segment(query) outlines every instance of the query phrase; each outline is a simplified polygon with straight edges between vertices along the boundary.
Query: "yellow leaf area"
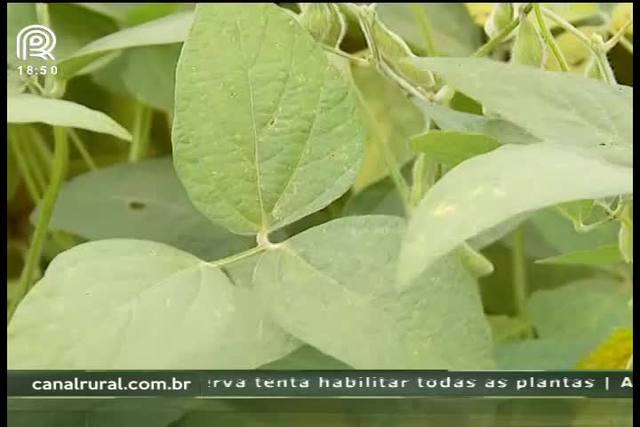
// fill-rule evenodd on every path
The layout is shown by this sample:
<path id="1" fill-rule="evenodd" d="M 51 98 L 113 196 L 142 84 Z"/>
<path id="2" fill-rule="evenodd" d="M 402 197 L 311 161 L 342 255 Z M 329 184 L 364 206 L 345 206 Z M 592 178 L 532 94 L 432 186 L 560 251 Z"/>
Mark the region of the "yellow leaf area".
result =
<path id="1" fill-rule="evenodd" d="M 626 24 L 626 22 L 633 19 L 633 3 L 620 3 L 613 9 L 612 13 L 610 27 L 611 25 L 611 32 L 615 34 L 619 30 Z M 632 37 L 633 35 L 633 25 L 630 25 L 625 32 L 625 34 Z"/>
<path id="2" fill-rule="evenodd" d="M 582 74 L 587 66 L 592 53 L 589 47 L 574 34 L 568 32 L 564 32 L 556 37 L 556 41 L 566 60 L 569 66 L 570 71 Z M 547 61 L 544 68 L 553 71 L 561 71 L 557 61 L 553 55 L 547 55 Z M 595 33 L 603 34 L 603 29 L 598 27 L 583 26 L 577 28 L 582 32 L 589 37 Z"/>
<path id="3" fill-rule="evenodd" d="M 627 369 L 629 360 L 633 352 L 633 333 L 631 328 L 617 329 L 610 337 L 601 344 L 591 353 L 578 364 L 577 368 L 583 370 L 608 370 Z"/>
<path id="4" fill-rule="evenodd" d="M 364 157 L 360 172 L 353 186 L 354 191 L 358 192 L 388 175 L 387 167 L 380 149 L 381 144 L 386 146 L 393 157 L 396 164 L 400 166 L 410 160 L 413 155 L 408 143 L 410 137 L 422 131 L 424 127 L 424 116 L 396 85 L 382 76 L 372 67 L 364 67 L 352 66 L 352 77 L 361 95 L 360 100 L 360 106 L 367 133 L 367 138 Z"/>

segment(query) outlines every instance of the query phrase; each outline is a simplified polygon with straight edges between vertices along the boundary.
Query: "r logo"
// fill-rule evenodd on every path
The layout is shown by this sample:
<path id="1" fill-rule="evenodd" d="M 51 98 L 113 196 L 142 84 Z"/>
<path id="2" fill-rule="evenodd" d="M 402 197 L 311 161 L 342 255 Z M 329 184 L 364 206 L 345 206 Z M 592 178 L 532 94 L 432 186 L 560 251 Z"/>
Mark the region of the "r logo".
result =
<path id="1" fill-rule="evenodd" d="M 48 28 L 41 25 L 31 25 L 22 29 L 18 34 L 16 38 L 17 47 L 16 52 L 18 59 L 22 60 L 26 60 L 32 57 L 37 57 L 46 60 L 56 60 L 51 52 L 55 48 L 56 42 L 56 35 Z"/>

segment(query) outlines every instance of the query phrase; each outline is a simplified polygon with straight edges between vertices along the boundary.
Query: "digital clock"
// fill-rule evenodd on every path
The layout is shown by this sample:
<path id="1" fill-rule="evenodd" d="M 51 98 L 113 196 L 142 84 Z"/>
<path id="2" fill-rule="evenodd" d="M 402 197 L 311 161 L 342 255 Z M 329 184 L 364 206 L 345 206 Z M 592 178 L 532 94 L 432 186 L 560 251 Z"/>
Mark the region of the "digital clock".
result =
<path id="1" fill-rule="evenodd" d="M 20 75 L 34 76 L 38 76 L 40 75 L 44 76 L 49 75 L 55 75 L 58 73 L 58 69 L 56 65 L 46 66 L 48 65 L 37 66 L 29 65 L 25 66 L 21 65 L 17 67 L 17 68 Z"/>

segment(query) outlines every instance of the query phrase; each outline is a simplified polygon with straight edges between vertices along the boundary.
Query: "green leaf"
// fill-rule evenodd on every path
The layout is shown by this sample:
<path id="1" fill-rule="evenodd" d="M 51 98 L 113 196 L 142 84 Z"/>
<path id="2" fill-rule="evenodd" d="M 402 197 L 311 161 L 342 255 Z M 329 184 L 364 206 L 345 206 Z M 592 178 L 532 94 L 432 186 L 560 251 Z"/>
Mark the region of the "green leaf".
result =
<path id="1" fill-rule="evenodd" d="M 632 312 L 628 304 L 630 295 L 622 290 L 619 283 L 592 279 L 573 282 L 552 290 L 538 291 L 531 296 L 528 307 L 532 320 L 539 338 L 504 344 L 497 346 L 497 356 L 500 369 L 544 369 L 549 370 L 576 369 L 577 363 L 613 332 L 616 328 L 630 327 L 632 323 Z"/>
<path id="2" fill-rule="evenodd" d="M 431 72 L 419 69 L 410 61 L 402 61 L 402 59 L 412 58 L 415 56 L 407 44 L 402 38 L 385 26 L 378 18 L 374 8 L 361 8 L 360 11 L 366 21 L 366 31 L 370 32 L 369 38 L 374 46 L 375 52 L 379 53 L 381 59 L 385 64 L 399 75 L 416 86 L 427 89 L 435 86 L 435 78 Z"/>
<path id="3" fill-rule="evenodd" d="M 343 39 L 346 29 L 346 23 L 342 14 L 336 4 L 328 3 L 299 3 L 302 11 L 298 18 L 302 26 L 308 30 L 317 41 L 333 47 L 338 47 Z"/>
<path id="4" fill-rule="evenodd" d="M 619 250 L 617 245 L 607 245 L 592 249 L 572 252 L 559 255 L 538 260 L 535 262 L 542 264 L 577 265 L 595 266 L 598 267 L 608 266 L 618 264 L 624 262 L 621 252 Z"/>
<path id="5" fill-rule="evenodd" d="M 431 130 L 431 131 L 415 136 L 411 139 L 412 148 L 416 151 L 424 153 L 431 158 L 449 167 L 453 167 L 470 158 L 492 151 L 500 146 L 499 142 L 489 136 L 482 134 L 466 133 L 451 131 L 443 131 Z"/>
<path id="6" fill-rule="evenodd" d="M 396 163 L 402 165 L 411 159 L 412 153 L 408 143 L 410 137 L 424 129 L 425 121 L 419 109 L 409 101 L 400 88 L 378 73 L 374 67 L 365 67 L 351 66 L 351 74 L 354 82 L 361 96 L 360 101 L 360 106 L 367 137 L 364 156 L 359 174 L 354 184 L 354 190 L 358 192 L 388 175 L 388 171 L 380 145 L 384 144 L 392 154 Z"/>
<path id="7" fill-rule="evenodd" d="M 449 252 L 468 239 L 517 215 L 567 201 L 632 193 L 632 169 L 617 166 L 589 155 L 568 150 L 556 145 L 543 143 L 528 145 L 507 145 L 462 163 L 448 173 L 429 190 L 414 212 L 402 248 L 398 269 L 399 285 L 406 286 L 422 271 L 439 257 Z"/>
<path id="8" fill-rule="evenodd" d="M 618 248 L 625 262 L 631 264 L 633 261 L 633 218 L 631 201 L 629 201 L 623 209 L 623 211 L 621 215 L 620 228 L 618 236 Z"/>
<path id="9" fill-rule="evenodd" d="M 220 227 L 213 224 L 192 206 L 174 172 L 171 159 L 163 158 L 120 164 L 81 175 L 64 184 L 59 195 L 50 224 L 50 229 L 66 231 L 91 240 L 114 238 L 129 238 L 149 240 L 167 244 L 208 260 L 222 258 L 255 246 L 255 240 L 235 235 Z M 37 209 L 31 219 L 35 223 L 40 215 Z"/>
<path id="10" fill-rule="evenodd" d="M 396 217 L 374 216 L 361 216 L 338 219 L 311 229 L 293 237 L 260 258 L 254 275 L 255 287 L 276 322 L 293 335 L 324 353 L 358 369 L 489 369 L 492 365 L 490 330 L 483 313 L 476 283 L 454 256 L 444 258 L 417 279 L 410 291 L 398 292 L 394 286 L 394 273 L 400 241 L 405 229 L 404 220 Z"/>
<path id="11" fill-rule="evenodd" d="M 512 50 L 511 61 L 517 64 L 528 65 L 536 67 L 542 67 L 546 60 L 545 55 L 545 45 L 542 39 L 533 23 L 526 19 L 520 22 Z"/>
<path id="12" fill-rule="evenodd" d="M 133 47 L 179 43 L 185 40 L 193 20 L 193 11 L 186 11 L 171 15 L 133 27 L 128 28 L 108 35 L 92 42 L 77 51 L 70 57 L 58 63 L 60 76 L 69 77 L 79 72 L 94 61 L 115 50 Z"/>
<path id="13" fill-rule="evenodd" d="M 18 308 L 8 328 L 8 369 L 250 369 L 279 358 L 293 350 L 289 338 L 267 321 L 250 293 L 234 287 L 220 270 L 189 254 L 159 243 L 135 240 L 107 240 L 79 245 L 60 255 L 50 264 L 44 277 L 27 295 Z"/>
<path id="14" fill-rule="evenodd" d="M 351 196 L 346 203 L 343 212 L 343 216 L 371 215 L 371 214 L 396 216 L 401 217 L 405 217 L 405 210 L 402 199 L 393 181 L 389 178 L 386 178 L 368 186 L 361 191 Z"/>
<path id="15" fill-rule="evenodd" d="M 449 85 L 482 103 L 485 109 L 521 127 L 539 139 L 564 145 L 585 147 L 610 161 L 627 166 L 632 166 L 632 107 L 633 96 L 631 87 L 618 85 L 614 86 L 570 73 L 559 73 L 540 70 L 531 67 L 508 64 L 481 58 L 420 58 L 415 60 L 418 65 L 441 75 Z"/>
<path id="16" fill-rule="evenodd" d="M 349 366 L 331 357 L 324 354 L 313 347 L 304 345 L 283 358 L 259 367 L 258 369 L 271 370 L 346 370 L 351 369 Z"/>
<path id="17" fill-rule="evenodd" d="M 439 55 L 450 56 L 464 56 L 472 54 L 482 43 L 482 30 L 475 26 L 463 3 L 454 4 L 450 3 L 422 3 L 418 6 L 423 8 L 431 28 L 434 44 Z M 426 46 L 425 37 L 412 9 L 413 5 L 405 3 L 379 3 L 376 9 L 382 21 L 393 31 L 399 35 L 410 44 L 417 47 L 421 52 L 425 52 Z"/>
<path id="18" fill-rule="evenodd" d="M 132 96 L 141 102 L 157 109 L 165 111 L 172 111 L 174 102 L 175 72 L 181 46 L 176 44 L 166 45 L 135 47 L 126 50 L 117 58 L 95 72 L 93 78 L 97 83 L 106 87 L 110 90 Z"/>
<path id="19" fill-rule="evenodd" d="M 588 232 L 578 232 L 570 221 L 561 214 L 557 208 L 553 207 L 539 211 L 530 216 L 529 220 L 523 224 L 523 230 L 525 237 L 525 253 L 534 258 L 546 258 L 566 253 L 591 250 L 603 246 L 615 244 L 618 228 L 615 222 L 605 223 Z M 505 240 L 504 243 L 510 246 L 511 240 Z"/>
<path id="20" fill-rule="evenodd" d="M 197 5 L 196 17 L 190 37 L 184 44 L 176 75 L 176 108 L 173 131 L 174 162 L 178 174 L 195 206 L 211 219 L 239 234 L 249 234 L 273 231 L 322 208 L 341 195 L 351 186 L 359 168 L 363 137 L 355 98 L 337 70 L 330 65 L 322 48 L 289 14 L 272 4 L 255 5 Z"/>
<path id="21" fill-rule="evenodd" d="M 20 94 L 7 96 L 7 123 L 44 123 L 55 126 L 78 128 L 111 135 L 130 142 L 131 136 L 128 131 L 102 112 L 90 109 L 84 106 L 70 101 L 41 97 L 29 94 Z"/>
<path id="22" fill-rule="evenodd" d="M 513 3 L 496 3 L 484 26 L 485 32 L 489 38 L 493 38 L 510 24 L 515 17 L 515 13 Z"/>
<path id="23" fill-rule="evenodd" d="M 426 104 L 421 102 L 415 104 L 424 112 L 425 116 L 434 121 L 441 130 L 471 133 L 484 134 L 493 138 L 500 142 L 500 144 L 526 144 L 540 142 L 540 140 L 521 128 L 508 121 L 499 118 L 489 117 L 457 111 L 437 104 Z"/>

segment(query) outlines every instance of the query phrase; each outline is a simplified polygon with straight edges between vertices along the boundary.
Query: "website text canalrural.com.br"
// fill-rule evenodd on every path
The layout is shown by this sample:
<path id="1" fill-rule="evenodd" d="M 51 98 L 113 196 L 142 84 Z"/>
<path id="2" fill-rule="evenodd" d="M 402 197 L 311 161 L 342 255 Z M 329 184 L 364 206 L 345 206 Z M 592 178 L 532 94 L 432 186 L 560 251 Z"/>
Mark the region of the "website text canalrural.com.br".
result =
<path id="1" fill-rule="evenodd" d="M 91 380 L 76 378 L 65 380 L 34 380 L 31 384 L 33 391 L 183 391 L 188 389 L 192 382 L 191 380 L 183 380 L 176 378 L 171 378 L 171 380 L 126 380 L 121 377 L 115 379 L 103 380 Z"/>

